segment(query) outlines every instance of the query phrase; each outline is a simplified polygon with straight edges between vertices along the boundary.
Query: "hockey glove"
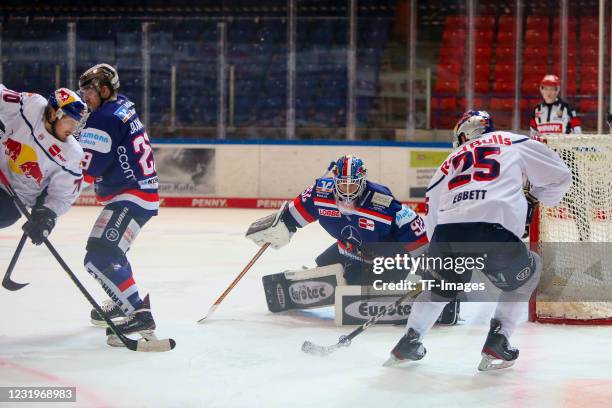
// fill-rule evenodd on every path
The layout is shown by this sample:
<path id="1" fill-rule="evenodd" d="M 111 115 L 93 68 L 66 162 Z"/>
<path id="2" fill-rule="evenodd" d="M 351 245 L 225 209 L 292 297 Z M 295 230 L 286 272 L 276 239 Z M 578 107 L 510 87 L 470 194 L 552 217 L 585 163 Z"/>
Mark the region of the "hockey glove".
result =
<path id="1" fill-rule="evenodd" d="M 278 249 L 288 244 L 290 241 L 295 229 L 291 230 L 285 223 L 283 220 L 283 216 L 288 207 L 288 203 L 284 202 L 278 212 L 262 218 L 254 222 L 249 228 L 246 234 L 246 238 L 250 239 L 258 245 L 262 247 L 265 243 L 269 242 L 273 248 Z"/>
<path id="2" fill-rule="evenodd" d="M 51 210 L 43 206 L 37 206 L 32 209 L 31 216 L 31 220 L 25 223 L 22 228 L 25 233 L 30 237 L 33 244 L 37 245 L 41 245 L 46 237 L 47 238 L 53 229 L 56 223 L 57 215 Z"/>

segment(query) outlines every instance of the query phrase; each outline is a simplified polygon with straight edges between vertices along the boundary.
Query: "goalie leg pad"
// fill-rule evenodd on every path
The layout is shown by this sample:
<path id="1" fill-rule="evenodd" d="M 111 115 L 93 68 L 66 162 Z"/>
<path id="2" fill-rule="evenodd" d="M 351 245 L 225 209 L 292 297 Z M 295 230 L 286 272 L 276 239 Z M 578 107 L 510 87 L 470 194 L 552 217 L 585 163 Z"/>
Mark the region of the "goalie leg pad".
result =
<path id="1" fill-rule="evenodd" d="M 328 266 L 296 271 L 289 271 L 263 276 L 262 281 L 269 311 L 276 313 L 294 309 L 308 309 L 329 306 L 334 304 L 334 295 L 337 286 L 346 284 L 343 275 L 343 267 L 339 264 L 328 265 Z"/>

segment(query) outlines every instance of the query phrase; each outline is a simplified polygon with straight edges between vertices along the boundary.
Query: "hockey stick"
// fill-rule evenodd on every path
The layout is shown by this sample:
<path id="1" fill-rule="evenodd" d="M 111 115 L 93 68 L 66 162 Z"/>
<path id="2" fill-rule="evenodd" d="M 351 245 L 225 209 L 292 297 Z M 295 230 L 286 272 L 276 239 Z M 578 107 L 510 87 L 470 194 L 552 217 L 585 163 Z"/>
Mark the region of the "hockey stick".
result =
<path id="1" fill-rule="evenodd" d="M 2 286 L 6 289 L 12 291 L 16 291 L 21 289 L 28 285 L 29 283 L 22 284 L 14 281 L 11 279 L 11 275 L 23 248 L 27 238 L 27 234 L 23 233 L 13 256 L 3 278 L 2 282 Z"/>
<path id="2" fill-rule="evenodd" d="M 157 352 L 164 351 L 168 351 L 174 348 L 176 344 L 173 339 L 153 340 L 148 341 L 131 339 L 125 336 L 107 316 L 72 271 L 46 237 L 43 242 L 73 282 L 100 316 L 102 316 L 109 327 L 129 350 L 148 352 L 153 351 Z M 28 221 L 31 221 L 31 215 L 1 170 L 0 171 L 0 181 L 4 186 L 21 213 L 26 217 Z"/>
<path id="3" fill-rule="evenodd" d="M 408 292 L 400 297 L 392 304 L 385 307 L 377 314 L 347 335 L 340 336 L 339 340 L 336 344 L 328 346 L 323 346 L 317 345 L 307 340 L 302 344 L 302 351 L 308 354 L 322 356 L 326 356 L 332 353 L 342 347 L 346 347 L 350 346 L 352 340 L 357 336 L 370 327 L 374 325 L 385 315 L 395 310 L 402 302 L 411 297 L 415 297 L 423 290 L 419 288 Z"/>
<path id="4" fill-rule="evenodd" d="M 204 323 L 205 319 L 213 313 L 228 294 L 236 285 L 248 271 L 263 253 L 271 244 L 267 241 L 259 250 L 255 255 L 234 280 L 225 290 L 214 303 L 210 308 L 204 317 L 198 320 L 199 325 L 200 324 Z"/>

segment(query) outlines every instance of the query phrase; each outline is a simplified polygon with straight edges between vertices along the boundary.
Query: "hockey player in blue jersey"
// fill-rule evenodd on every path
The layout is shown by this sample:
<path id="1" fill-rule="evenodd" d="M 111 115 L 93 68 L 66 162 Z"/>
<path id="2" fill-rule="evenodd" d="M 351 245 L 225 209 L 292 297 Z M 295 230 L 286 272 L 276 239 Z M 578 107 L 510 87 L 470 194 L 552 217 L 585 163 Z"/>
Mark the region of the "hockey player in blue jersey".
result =
<path id="1" fill-rule="evenodd" d="M 102 286 L 111 299 L 103 304 L 103 309 L 110 318 L 118 322 L 117 327 L 126 334 L 138 333 L 146 339 L 154 337 L 155 323 L 150 310 L 149 295 L 141 298 L 126 254 L 143 226 L 159 211 L 158 181 L 152 149 L 146 132 L 135 111 L 134 104 L 118 91 L 120 83 L 116 70 L 108 64 L 99 64 L 85 71 L 79 79 L 80 91 L 91 112 L 85 127 L 80 134 L 80 141 L 85 153 L 83 169 L 87 177 L 94 178 L 96 198 L 105 206 L 94 225 L 89 238 L 84 263 L 87 270 Z M 118 346 L 123 345 L 111 331 L 107 328 L 108 344 Z M 92 323 L 105 327 L 104 321 L 94 309 L 91 313 Z"/>
<path id="2" fill-rule="evenodd" d="M 375 280 L 396 281 L 406 278 L 407 271 L 387 271 L 380 275 L 373 274 L 372 259 L 378 256 L 393 256 L 397 254 L 424 250 L 428 241 L 423 219 L 408 206 L 399 202 L 387 187 L 367 180 L 367 172 L 363 161 L 357 157 L 349 155 L 341 157 L 330 165 L 334 177 L 321 177 L 288 204 L 284 205 L 277 213 L 257 221 L 249 228 L 246 236 L 260 246 L 268 242 L 277 249 L 289 243 L 292 236 L 298 229 L 317 221 L 336 241 L 315 259 L 317 268 L 264 276 L 263 281 L 269 309 L 274 313 L 295 308 L 306 308 L 326 306 L 334 303 L 331 286 L 346 285 L 369 285 Z M 456 305 L 452 304 L 444 313 L 453 317 L 443 322 L 453 324 L 456 320 Z M 300 287 L 301 295 L 292 289 L 297 290 L 296 281 L 307 282 Z"/>

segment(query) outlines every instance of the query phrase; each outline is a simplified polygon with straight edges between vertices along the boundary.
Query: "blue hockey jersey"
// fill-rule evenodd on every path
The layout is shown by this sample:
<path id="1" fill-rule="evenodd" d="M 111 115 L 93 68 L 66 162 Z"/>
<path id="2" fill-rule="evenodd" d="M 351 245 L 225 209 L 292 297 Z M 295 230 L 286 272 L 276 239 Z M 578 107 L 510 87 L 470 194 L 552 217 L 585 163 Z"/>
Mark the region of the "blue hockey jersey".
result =
<path id="1" fill-rule="evenodd" d="M 406 243 L 405 248 L 409 251 L 415 249 L 428 241 L 423 219 L 408 206 L 397 201 L 387 187 L 368 181 L 360 199 L 351 215 L 346 215 L 340 212 L 334 196 L 334 178 L 322 178 L 316 180 L 315 184 L 304 191 L 289 204 L 288 211 L 290 217 L 289 222 L 299 228 L 318 220 L 321 226 L 333 237 L 337 239 L 339 252 L 346 257 L 360 261 L 364 260 L 359 253 L 359 248 L 369 244 L 384 242 L 397 242 Z"/>
<path id="2" fill-rule="evenodd" d="M 143 215 L 157 215 L 159 206 L 158 181 L 152 149 L 146 132 L 135 111 L 134 104 L 123 95 L 119 95 L 117 100 L 106 102 L 90 115 L 79 139 L 85 153 L 83 166 L 85 174 L 95 179 L 95 191 L 98 201 L 104 205 L 121 201 Z"/>

